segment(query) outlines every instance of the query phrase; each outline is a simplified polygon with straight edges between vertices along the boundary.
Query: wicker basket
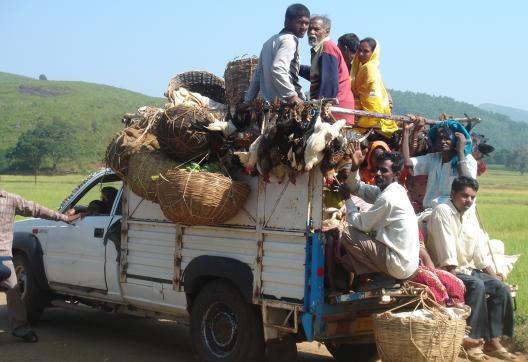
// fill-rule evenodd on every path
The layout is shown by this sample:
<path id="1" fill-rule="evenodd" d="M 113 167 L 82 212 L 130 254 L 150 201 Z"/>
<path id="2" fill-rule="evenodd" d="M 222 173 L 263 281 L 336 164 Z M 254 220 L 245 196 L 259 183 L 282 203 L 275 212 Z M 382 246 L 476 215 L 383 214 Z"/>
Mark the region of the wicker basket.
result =
<path id="1" fill-rule="evenodd" d="M 168 99 L 171 92 L 181 87 L 185 88 L 190 91 L 199 93 L 219 103 L 225 103 L 225 91 L 224 80 L 207 71 L 189 71 L 187 72 L 179 73 L 170 79 L 165 95 Z"/>
<path id="2" fill-rule="evenodd" d="M 185 225 L 210 225 L 224 223 L 236 215 L 249 195 L 250 190 L 248 185 L 231 179 L 220 174 L 204 172 L 193 172 L 172 169 L 160 178 L 157 185 L 160 205 L 165 216 L 171 221 Z"/>
<path id="3" fill-rule="evenodd" d="M 244 100 L 244 95 L 248 88 L 253 74 L 257 68 L 258 62 L 258 57 L 251 57 L 249 58 L 244 58 L 232 61 L 227 64 L 224 75 L 226 92 L 226 101 L 231 110 Z"/>
<path id="4" fill-rule="evenodd" d="M 442 307 L 430 309 L 433 319 L 424 319 L 411 316 L 400 317 L 390 311 L 372 316 L 376 343 L 379 356 L 383 362 L 424 361 L 456 361 L 461 348 L 461 344 L 466 331 L 466 314 L 457 319 L 449 319 L 448 315 L 440 311 Z"/>
<path id="5" fill-rule="evenodd" d="M 157 138 L 153 135 L 135 127 L 128 127 L 114 136 L 107 148 L 105 156 L 105 162 L 108 168 L 109 167 L 122 179 L 126 177 L 129 165 L 129 160 L 132 154 L 148 152 L 152 152 L 160 149 L 160 148 Z"/>
<path id="6" fill-rule="evenodd" d="M 134 154 L 130 157 L 128 173 L 125 179 L 128 184 L 134 193 L 146 199 L 157 203 L 158 200 L 156 184 L 162 174 L 164 174 L 169 170 L 177 167 L 177 162 L 172 160 L 160 152 L 150 152 L 148 153 L 138 153 Z"/>
<path id="7" fill-rule="evenodd" d="M 186 161 L 205 154 L 209 149 L 209 144 L 207 134 L 205 131 L 196 130 L 192 125 L 206 126 L 215 120 L 207 110 L 197 106 L 183 105 L 176 105 L 166 109 L 164 116 L 160 119 L 156 129 L 156 134 L 159 140 L 160 146 L 163 152 L 176 159 L 182 161 Z"/>

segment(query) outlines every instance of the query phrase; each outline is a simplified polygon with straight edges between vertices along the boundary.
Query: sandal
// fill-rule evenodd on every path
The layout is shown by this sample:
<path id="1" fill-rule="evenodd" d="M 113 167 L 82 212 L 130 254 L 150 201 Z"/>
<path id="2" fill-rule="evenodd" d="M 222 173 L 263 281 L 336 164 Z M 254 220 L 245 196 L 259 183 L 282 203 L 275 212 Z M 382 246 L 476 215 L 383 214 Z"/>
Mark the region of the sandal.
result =
<path id="1" fill-rule="evenodd" d="M 474 348 L 470 348 L 461 353 L 461 357 L 466 358 L 471 361 L 483 361 L 488 360 L 491 358 L 489 356 L 485 354 L 481 347 L 475 347 Z"/>
<path id="2" fill-rule="evenodd" d="M 503 348 L 496 350 L 491 351 L 485 350 L 484 349 L 484 353 L 491 357 L 506 361 L 520 361 L 518 357 L 518 356 L 515 355 L 509 352 L 503 347 Z"/>

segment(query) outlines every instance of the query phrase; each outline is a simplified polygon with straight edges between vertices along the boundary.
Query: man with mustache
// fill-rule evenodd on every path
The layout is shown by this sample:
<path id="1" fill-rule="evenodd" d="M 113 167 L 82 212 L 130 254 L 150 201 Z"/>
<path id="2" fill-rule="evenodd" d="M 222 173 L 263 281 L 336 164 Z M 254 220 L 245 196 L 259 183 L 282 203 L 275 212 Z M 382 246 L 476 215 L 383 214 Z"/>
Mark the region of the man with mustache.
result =
<path id="1" fill-rule="evenodd" d="M 468 353 L 471 360 L 482 360 L 487 359 L 484 353 L 497 358 L 505 360 L 516 360 L 515 356 L 507 352 L 500 342 L 502 335 L 513 337 L 513 302 L 508 288 L 501 280 L 501 276 L 496 274 L 488 260 L 484 242 L 477 219 L 469 211 L 473 205 L 479 186 L 477 180 L 471 177 L 459 176 L 452 181 L 450 200 L 434 208 L 427 225 L 429 238 L 426 246 L 431 252 L 431 256 L 436 266 L 445 269 L 460 278 L 466 287 L 465 298 L 465 303 L 471 307 L 471 316 L 466 320 L 471 329 L 464 341 L 465 345 L 470 346 Z M 480 344 L 485 341 L 484 352 Z"/>
<path id="2" fill-rule="evenodd" d="M 299 70 L 300 66 L 298 46 L 298 38 L 302 38 L 305 34 L 308 28 L 310 13 L 307 7 L 301 4 L 293 4 L 287 8 L 285 16 L 284 27 L 279 33 L 274 35 L 268 40 L 264 44 L 261 51 L 257 68 L 254 73 L 244 99 L 244 103 L 239 108 L 243 109 L 256 97 L 259 92 L 264 100 L 270 102 L 277 98 L 282 101 L 292 104 L 300 104 L 305 100 L 299 82 Z"/>
<path id="3" fill-rule="evenodd" d="M 340 107 L 354 109 L 354 97 L 351 90 L 349 71 L 347 64 L 338 46 L 330 40 L 331 20 L 325 16 L 318 15 L 311 18 L 308 30 L 308 41 L 311 48 L 311 66 L 301 66 L 300 76 L 310 81 L 310 99 L 318 99 L 337 98 Z M 346 119 L 348 124 L 354 124 L 354 115 L 340 114 L 337 113 L 333 115 L 337 119 Z"/>
<path id="4" fill-rule="evenodd" d="M 413 208 L 408 198 L 405 188 L 398 183 L 398 179 L 403 168 L 403 157 L 397 152 L 385 152 L 378 157 L 375 180 L 377 185 L 369 185 L 360 181 L 358 170 L 364 157 L 358 144 L 352 144 L 352 163 L 351 174 L 347 179 L 345 192 L 348 226 L 344 232 L 341 241 L 347 253 L 342 259 L 344 265 L 350 265 L 353 273 L 357 276 L 380 272 L 388 275 L 396 279 L 407 279 L 413 276 L 417 270 L 419 262 L 419 249 L 418 228 Z M 374 205 L 367 211 L 359 212 L 347 193 L 347 191 Z"/>

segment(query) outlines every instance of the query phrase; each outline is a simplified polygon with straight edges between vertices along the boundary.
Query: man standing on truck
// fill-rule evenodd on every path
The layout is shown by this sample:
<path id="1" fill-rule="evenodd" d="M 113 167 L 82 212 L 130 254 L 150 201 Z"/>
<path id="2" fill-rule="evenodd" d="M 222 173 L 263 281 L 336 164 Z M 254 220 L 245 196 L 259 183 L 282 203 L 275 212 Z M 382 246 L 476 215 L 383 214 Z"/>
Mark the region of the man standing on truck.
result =
<path id="1" fill-rule="evenodd" d="M 0 262 L 10 269 L 11 273 L 10 277 L 0 283 L 0 290 L 5 291 L 7 302 L 7 312 L 10 326 L 13 336 L 21 338 L 28 342 L 37 342 L 38 338 L 36 334 L 29 326 L 25 305 L 21 298 L 17 278 L 12 259 L 13 233 L 13 228 L 16 215 L 41 218 L 69 223 L 77 219 L 80 215 L 67 215 L 59 213 L 41 206 L 34 202 L 26 200 L 20 196 L 0 189 Z"/>
<path id="2" fill-rule="evenodd" d="M 271 102 L 276 98 L 291 104 L 299 104 L 303 102 L 304 98 L 299 81 L 299 70 L 300 66 L 298 46 L 298 38 L 302 38 L 308 29 L 310 13 L 307 7 L 301 4 L 293 4 L 287 8 L 285 16 L 284 27 L 278 34 L 274 35 L 264 43 L 260 55 L 258 64 L 245 96 L 243 105 L 247 106 L 259 93 L 265 101 Z"/>
<path id="3" fill-rule="evenodd" d="M 311 66 L 302 65 L 300 69 L 300 75 L 304 78 L 310 81 L 310 99 L 322 99 L 337 98 L 340 107 L 354 109 L 354 97 L 352 93 L 349 72 L 346 62 L 340 50 L 336 44 L 330 40 L 331 21 L 327 16 L 318 15 L 311 17 L 308 31 L 308 41 L 311 47 Z M 348 124 L 354 124 L 354 116 L 345 114 L 335 114 L 336 119 L 346 119 Z"/>
<path id="4" fill-rule="evenodd" d="M 356 276 L 372 273 L 384 273 L 396 279 L 408 279 L 417 271 L 419 260 L 419 248 L 418 227 L 415 214 L 404 187 L 398 183 L 403 166 L 403 157 L 397 152 L 385 152 L 378 157 L 375 179 L 376 185 L 369 185 L 360 181 L 358 170 L 363 161 L 364 157 L 358 144 L 352 143 L 352 171 L 346 182 L 348 192 L 357 196 L 374 205 L 367 211 L 360 212 L 348 196 L 346 201 L 348 227 L 344 231 L 341 241 L 346 251 L 347 264 L 351 265 Z"/>
<path id="5" fill-rule="evenodd" d="M 471 307 L 471 314 L 466 321 L 471 328 L 469 334 L 464 341 L 465 345 L 475 345 L 467 350 L 471 360 L 480 360 L 485 359 L 484 353 L 496 358 L 510 361 L 517 360 L 515 356 L 510 353 L 501 345 L 500 340 L 503 335 L 513 337 L 513 304 L 509 289 L 502 281 L 502 276 L 495 273 L 486 252 L 484 240 L 479 237 L 482 233 L 477 219 L 468 212 L 473 205 L 479 186 L 477 180 L 471 177 L 459 176 L 452 181 L 450 200 L 434 208 L 427 225 L 429 239 L 426 246 L 431 250 L 431 256 L 437 267 L 447 270 L 462 280 L 466 288 L 465 297 L 465 303 Z M 485 340 L 484 352 L 478 342 Z"/>

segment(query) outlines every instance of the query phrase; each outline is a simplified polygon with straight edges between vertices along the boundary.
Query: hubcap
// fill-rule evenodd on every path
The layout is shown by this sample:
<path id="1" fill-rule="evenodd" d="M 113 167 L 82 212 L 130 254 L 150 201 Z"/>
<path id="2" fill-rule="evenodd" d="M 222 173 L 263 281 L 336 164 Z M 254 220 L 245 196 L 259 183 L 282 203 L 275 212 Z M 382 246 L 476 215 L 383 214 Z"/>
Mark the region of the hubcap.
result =
<path id="1" fill-rule="evenodd" d="M 203 317 L 201 327 L 202 337 L 208 349 L 217 357 L 224 357 L 229 355 L 233 350 L 236 344 L 238 333 L 238 322 L 235 314 L 226 304 L 218 302 L 210 305 Z"/>

